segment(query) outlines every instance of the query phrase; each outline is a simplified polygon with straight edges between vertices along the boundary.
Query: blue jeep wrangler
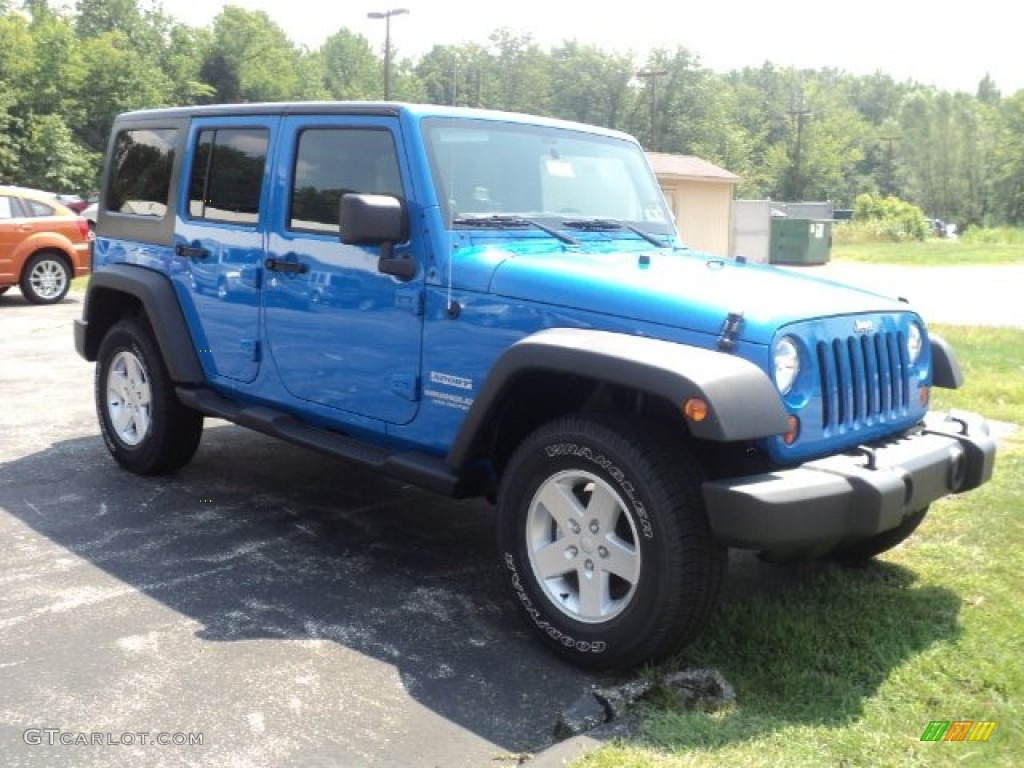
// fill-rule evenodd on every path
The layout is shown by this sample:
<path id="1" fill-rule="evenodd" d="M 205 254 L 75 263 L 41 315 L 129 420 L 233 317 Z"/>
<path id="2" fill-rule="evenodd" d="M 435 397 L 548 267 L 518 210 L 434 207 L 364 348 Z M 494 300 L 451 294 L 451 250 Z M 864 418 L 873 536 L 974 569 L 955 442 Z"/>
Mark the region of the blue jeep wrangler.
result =
<path id="1" fill-rule="evenodd" d="M 905 303 L 769 268 L 692 252 L 681 243 L 660 189 L 636 140 L 609 130 L 522 115 L 387 103 L 299 103 L 164 109 L 123 114 L 115 122 L 106 158 L 92 277 L 75 337 L 78 353 L 97 364 L 95 396 L 101 433 L 113 457 L 132 473 L 155 474 L 181 469 L 197 450 L 205 416 L 214 416 L 360 464 L 453 497 L 486 496 L 497 502 L 500 564 L 526 617 L 553 648 L 589 667 L 625 667 L 666 656 L 699 635 L 715 608 L 730 546 L 763 552 L 768 559 L 869 558 L 898 544 L 918 526 L 933 500 L 978 487 L 992 474 L 995 448 L 980 417 L 928 414 L 931 387 L 958 387 L 962 379 L 954 354 Z"/>

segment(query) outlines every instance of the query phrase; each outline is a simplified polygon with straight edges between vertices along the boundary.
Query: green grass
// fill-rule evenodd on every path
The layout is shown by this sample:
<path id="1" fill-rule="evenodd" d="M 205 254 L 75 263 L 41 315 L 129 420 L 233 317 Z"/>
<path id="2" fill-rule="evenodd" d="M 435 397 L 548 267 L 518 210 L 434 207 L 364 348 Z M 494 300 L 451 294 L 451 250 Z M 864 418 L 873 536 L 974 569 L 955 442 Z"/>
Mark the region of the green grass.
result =
<path id="1" fill-rule="evenodd" d="M 1024 426 L 1024 331 L 1010 328 L 980 327 L 967 327 L 935 324 L 929 326 L 931 331 L 941 336 L 953 346 L 957 354 L 965 379 L 965 386 L 959 390 L 933 389 L 932 408 L 940 410 L 959 408 L 982 413 L 988 418 Z"/>
<path id="2" fill-rule="evenodd" d="M 830 257 L 835 261 L 917 266 L 947 266 L 1024 264 L 1024 244 L 972 242 L 965 240 L 952 240 L 930 239 L 923 242 L 910 241 L 904 242 L 864 242 L 848 243 L 834 242 Z"/>
<path id="3" fill-rule="evenodd" d="M 993 482 L 968 494 L 939 502 L 911 540 L 866 567 L 853 570 L 821 562 L 789 567 L 780 588 L 727 601 L 707 633 L 669 666 L 716 667 L 736 688 L 739 702 L 728 711 L 712 714 L 676 710 L 667 697 L 646 705 L 638 737 L 605 747 L 576 763 L 580 768 L 718 766 L 839 766 L 1017 766 L 1024 752 L 1024 613 L 1020 608 L 1024 584 L 1020 566 L 1024 535 L 1019 501 L 1024 498 L 1024 430 L 1004 439 Z M 935 407 L 977 410 L 992 418 L 1024 424 L 1024 331 L 944 326 L 935 328 L 958 350 L 968 383 L 961 391 L 935 391 Z M 919 740 L 928 722 L 937 719 L 996 720 L 998 724 L 987 743 L 924 743 Z"/>
<path id="4" fill-rule="evenodd" d="M 1024 228 L 1016 227 L 987 227 L 985 228 L 971 228 L 964 232 L 961 238 L 963 242 L 974 243 L 1013 244 L 1024 247 Z"/>

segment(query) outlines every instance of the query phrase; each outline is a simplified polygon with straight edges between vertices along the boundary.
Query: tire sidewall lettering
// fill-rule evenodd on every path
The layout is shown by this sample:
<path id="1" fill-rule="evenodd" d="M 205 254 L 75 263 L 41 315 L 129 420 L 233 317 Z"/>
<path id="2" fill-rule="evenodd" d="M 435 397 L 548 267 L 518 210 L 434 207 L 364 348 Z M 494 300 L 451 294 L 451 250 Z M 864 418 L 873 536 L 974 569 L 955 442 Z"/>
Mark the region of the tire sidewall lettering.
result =
<path id="1" fill-rule="evenodd" d="M 567 649 L 571 649 L 584 653 L 603 653 L 607 648 L 607 644 L 603 641 L 589 641 L 575 638 L 559 629 L 543 618 L 542 611 L 535 606 L 533 601 L 527 593 L 518 570 L 515 556 L 507 551 L 504 555 L 504 560 L 506 567 L 509 571 L 513 590 L 527 614 L 536 627 L 554 641 Z"/>
<path id="2" fill-rule="evenodd" d="M 644 538 L 651 540 L 655 537 L 654 526 L 646 507 L 640 498 L 638 490 L 618 465 L 603 453 L 595 452 L 588 446 L 575 443 L 562 442 L 544 445 L 544 454 L 549 460 L 564 457 L 574 457 L 583 459 L 597 466 L 610 478 L 614 481 L 630 504 L 636 521 Z"/>

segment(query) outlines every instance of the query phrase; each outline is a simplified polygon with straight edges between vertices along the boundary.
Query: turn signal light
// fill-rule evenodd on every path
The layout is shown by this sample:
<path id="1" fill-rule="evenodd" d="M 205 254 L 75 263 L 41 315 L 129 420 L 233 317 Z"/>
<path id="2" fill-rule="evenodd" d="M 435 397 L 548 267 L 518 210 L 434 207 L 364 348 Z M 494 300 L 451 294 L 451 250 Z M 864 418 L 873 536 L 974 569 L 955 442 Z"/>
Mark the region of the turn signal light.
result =
<path id="1" fill-rule="evenodd" d="M 787 418 L 788 430 L 782 435 L 783 441 L 786 445 L 792 445 L 796 440 L 799 435 L 800 427 L 800 423 L 798 417 L 795 415 L 789 415 Z"/>
<path id="2" fill-rule="evenodd" d="M 922 407 L 926 407 L 928 405 L 930 396 L 930 391 L 928 387 L 924 386 L 919 388 L 919 402 Z"/>
<path id="3" fill-rule="evenodd" d="M 696 422 L 700 422 L 706 419 L 708 412 L 708 406 L 706 402 L 699 398 L 689 398 L 684 405 L 683 412 L 687 419 Z"/>

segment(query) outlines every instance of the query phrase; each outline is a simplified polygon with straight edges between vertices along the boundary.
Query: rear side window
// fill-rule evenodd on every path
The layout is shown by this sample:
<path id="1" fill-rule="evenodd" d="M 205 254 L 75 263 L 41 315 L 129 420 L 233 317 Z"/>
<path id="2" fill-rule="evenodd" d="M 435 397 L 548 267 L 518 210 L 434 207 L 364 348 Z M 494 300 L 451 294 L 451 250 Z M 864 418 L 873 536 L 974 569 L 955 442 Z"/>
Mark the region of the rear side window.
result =
<path id="1" fill-rule="evenodd" d="M 14 207 L 12 198 L 5 196 L 0 196 L 0 220 L 14 218 L 16 214 Z"/>
<path id="2" fill-rule="evenodd" d="M 120 213 L 161 218 L 165 215 L 168 204 L 177 135 L 177 129 L 134 129 L 120 132 L 117 137 L 111 162 L 112 166 L 109 186 L 105 200 L 108 210 Z"/>
<path id="3" fill-rule="evenodd" d="M 268 143 L 268 130 L 259 128 L 221 128 L 200 130 L 193 154 L 193 164 L 189 179 L 188 211 L 190 218 L 247 225 L 254 225 L 258 222 L 261 193 Z"/>
<path id="4" fill-rule="evenodd" d="M 301 131 L 298 143 L 290 206 L 289 229 L 298 230 L 339 233 L 339 204 L 342 195 L 348 193 L 381 194 L 402 198 L 403 194 L 395 144 L 390 131 L 375 129 L 318 128 Z"/>
<path id="5" fill-rule="evenodd" d="M 23 201 L 28 210 L 29 217 L 42 217 L 55 215 L 55 208 L 39 201 L 25 198 Z"/>

